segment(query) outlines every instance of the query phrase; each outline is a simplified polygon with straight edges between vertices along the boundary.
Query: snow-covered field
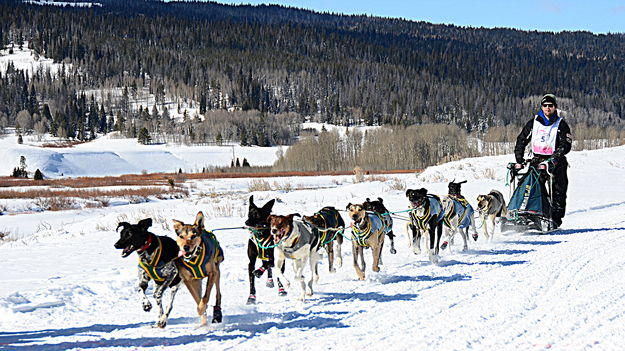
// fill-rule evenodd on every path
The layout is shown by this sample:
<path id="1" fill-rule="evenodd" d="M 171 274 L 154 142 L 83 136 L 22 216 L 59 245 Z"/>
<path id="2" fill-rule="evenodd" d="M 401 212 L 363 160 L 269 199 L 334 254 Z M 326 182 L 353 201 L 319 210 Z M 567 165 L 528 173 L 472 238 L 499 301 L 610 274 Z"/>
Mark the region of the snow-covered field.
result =
<path id="1" fill-rule="evenodd" d="M 0 348 L 8 350 L 62 350 L 69 349 L 128 350 L 142 349 L 213 350 L 468 350 L 621 350 L 625 348 L 625 281 L 622 276 L 625 269 L 625 191 L 621 182 L 625 175 L 625 147 L 570 153 L 569 202 L 562 230 L 552 235 L 497 234 L 492 242 L 471 242 L 467 252 L 461 252 L 458 239 L 452 249 L 441 252 L 439 267 L 431 264 L 426 255 L 415 256 L 406 244 L 404 220 L 395 219 L 397 255 L 391 255 L 386 244 L 383 254 L 384 263 L 379 273 L 371 273 L 371 252 L 365 252 L 367 262 L 366 281 L 356 280 L 349 241 L 344 242 L 344 265 L 334 274 L 327 273 L 327 257 L 323 259 L 314 296 L 304 303 L 297 300 L 300 288 L 292 286 L 287 297 L 278 297 L 277 290 L 264 287 L 264 278 L 257 280 L 258 305 L 244 305 L 248 295 L 246 246 L 249 233 L 242 229 L 215 231 L 227 257 L 222 265 L 223 323 L 199 329 L 194 304 L 186 288 L 180 288 L 167 329 L 152 328 L 157 312 L 143 312 L 135 286 L 137 282 L 136 254 L 123 259 L 113 245 L 119 236 L 115 231 L 118 221 L 134 222 L 147 217 L 155 219 L 152 233 L 173 236 L 172 218 L 191 223 L 199 210 L 204 212 L 208 229 L 243 226 L 251 193 L 259 204 L 275 198 L 274 214 L 311 214 L 327 204 L 343 209 L 347 203 L 382 197 L 390 211 L 402 211 L 408 207 L 402 184 L 409 188 L 425 187 L 434 193 L 445 193 L 448 180 L 467 180 L 462 193 L 475 204 L 476 196 L 497 188 L 507 195 L 505 166 L 513 156 L 472 158 L 430 168 L 420 175 L 409 174 L 389 176 L 358 184 L 349 176 L 264 179 L 292 189 L 249 193 L 250 179 L 226 179 L 197 181 L 189 184 L 190 198 L 81 210 L 0 216 L 0 232 L 9 233 L 12 240 L 0 241 Z M 143 154 L 140 169 L 156 169 L 163 158 Z M 287 261 L 287 277 L 293 277 L 291 263 Z M 121 173 L 136 172 L 131 167 Z"/>
<path id="2" fill-rule="evenodd" d="M 91 176 L 117 176 L 123 174 L 131 174 L 165 172 L 176 172 L 181 169 L 185 172 L 200 172 L 204 167 L 215 166 L 229 166 L 232 160 L 238 158 L 242 163 L 244 158 L 253 166 L 272 165 L 278 158 L 277 153 L 282 149 L 284 153 L 287 147 L 242 147 L 238 145 L 226 146 L 174 146 L 166 144 L 152 145 L 140 145 L 136 139 L 120 139 L 110 138 L 113 133 L 88 143 L 79 144 L 71 148 L 41 148 L 36 136 L 25 136 L 23 144 L 19 145 L 14 134 L 0 139 L 0 174 L 9 176 L 14 168 L 20 166 L 20 157 L 25 156 L 29 174 L 33 174 L 37 168 L 47 177 L 54 178 L 62 176 L 68 177 Z"/>

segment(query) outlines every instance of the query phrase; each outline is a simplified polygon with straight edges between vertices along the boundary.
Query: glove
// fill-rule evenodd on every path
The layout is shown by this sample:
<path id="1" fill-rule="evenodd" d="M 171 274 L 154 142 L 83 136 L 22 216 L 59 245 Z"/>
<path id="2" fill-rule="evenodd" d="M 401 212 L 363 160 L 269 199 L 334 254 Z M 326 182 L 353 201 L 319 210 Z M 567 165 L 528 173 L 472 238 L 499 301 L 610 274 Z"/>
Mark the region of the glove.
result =
<path id="1" fill-rule="evenodd" d="M 552 157 L 547 160 L 547 167 L 549 172 L 552 173 L 554 171 L 557 164 L 557 163 L 556 159 Z"/>

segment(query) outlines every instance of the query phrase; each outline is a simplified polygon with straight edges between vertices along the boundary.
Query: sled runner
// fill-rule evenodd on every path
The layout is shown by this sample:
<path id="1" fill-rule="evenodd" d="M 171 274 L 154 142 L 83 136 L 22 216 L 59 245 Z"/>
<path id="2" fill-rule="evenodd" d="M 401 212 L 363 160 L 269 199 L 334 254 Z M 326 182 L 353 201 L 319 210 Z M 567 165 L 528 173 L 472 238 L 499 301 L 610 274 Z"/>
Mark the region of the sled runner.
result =
<path id="1" fill-rule="evenodd" d="M 509 176 L 511 180 L 510 187 L 514 190 L 508 204 L 508 216 L 502 219 L 501 228 L 502 233 L 511 231 L 518 232 L 537 231 L 541 233 L 545 233 L 550 232 L 556 229 L 555 223 L 551 220 L 553 199 L 552 194 L 553 175 L 550 169 L 547 161 L 542 161 L 535 159 L 525 160 L 526 171 L 522 173 L 514 168 L 514 163 L 508 164 Z"/>

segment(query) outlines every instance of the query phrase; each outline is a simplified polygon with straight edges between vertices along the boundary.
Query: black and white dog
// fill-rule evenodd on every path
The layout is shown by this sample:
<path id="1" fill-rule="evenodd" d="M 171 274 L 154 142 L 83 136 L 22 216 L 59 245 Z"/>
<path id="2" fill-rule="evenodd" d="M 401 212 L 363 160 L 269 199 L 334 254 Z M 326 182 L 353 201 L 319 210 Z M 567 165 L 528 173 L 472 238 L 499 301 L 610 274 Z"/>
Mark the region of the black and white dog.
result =
<path id="1" fill-rule="evenodd" d="M 157 285 L 154 294 L 159 309 L 159 318 L 154 327 L 164 328 L 167 323 L 168 317 L 172 309 L 174 298 L 179 287 L 181 280 L 176 262 L 179 252 L 178 246 L 175 240 L 166 236 L 158 236 L 146 230 L 152 225 L 152 218 L 140 220 L 137 224 L 130 224 L 126 222 L 119 222 L 117 229 L 121 227 L 120 238 L 113 246 L 117 249 L 123 249 L 121 257 L 126 257 L 136 250 L 139 257 L 139 291 L 142 295 L 142 303 L 144 311 L 150 311 L 152 306 L 145 292 L 151 279 Z M 162 296 L 167 287 L 171 288 L 168 306 L 164 312 L 162 304 Z"/>
<path id="2" fill-rule="evenodd" d="M 302 220 L 313 227 L 313 231 L 318 233 L 321 246 L 325 248 L 328 255 L 329 271 L 332 272 L 336 272 L 334 265 L 335 253 L 338 266 L 342 267 L 342 253 L 341 246 L 343 242 L 343 233 L 345 229 L 345 223 L 338 210 L 331 206 L 327 206 L 309 216 L 303 216 Z"/>
<path id="3" fill-rule="evenodd" d="M 414 254 L 421 254 L 420 243 L 422 235 L 427 231 L 429 242 L 429 259 L 434 264 L 438 264 L 438 258 L 440 241 L 442 234 L 443 218 L 444 214 L 442 205 L 440 199 L 435 195 L 430 195 L 425 188 L 419 189 L 407 189 L 406 194 L 412 209 L 410 213 L 411 222 L 408 226 L 412 233 L 412 243 Z"/>

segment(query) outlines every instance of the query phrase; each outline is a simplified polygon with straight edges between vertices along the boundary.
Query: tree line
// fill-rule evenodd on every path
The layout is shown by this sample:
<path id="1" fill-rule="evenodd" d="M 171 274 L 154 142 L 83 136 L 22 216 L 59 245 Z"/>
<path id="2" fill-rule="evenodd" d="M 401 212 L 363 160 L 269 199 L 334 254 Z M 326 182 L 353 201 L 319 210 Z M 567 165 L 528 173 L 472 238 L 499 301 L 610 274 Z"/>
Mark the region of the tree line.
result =
<path id="1" fill-rule="evenodd" d="M 455 139 L 458 130 L 474 137 L 494 138 L 500 128 L 515 130 L 537 111 L 538 99 L 544 92 L 555 92 L 575 128 L 618 141 L 625 119 L 625 36 L 621 34 L 596 35 L 588 32 L 543 33 L 508 29 L 467 28 L 377 17 L 336 15 L 276 6 L 231 6 L 208 2 L 176 2 L 104 0 L 101 7 L 79 8 L 35 5 L 9 0 L 0 0 L 0 46 L 16 50 L 27 43 L 38 55 L 52 58 L 63 65 L 57 75 L 43 69 L 31 75 L 10 65 L 0 76 L 0 126 L 82 140 L 114 130 L 147 143 L 173 142 L 193 144 L 235 142 L 245 145 L 290 145 L 300 140 L 300 122 L 307 120 L 344 126 L 363 125 L 391 126 L 398 132 L 412 126 L 439 126 Z M 200 113 L 173 120 L 170 101 L 185 101 L 197 108 Z M 133 106 L 138 91 L 147 91 L 155 101 L 149 106 Z M 362 163 L 364 155 L 350 154 L 355 163 Z M 395 164 L 391 155 L 383 161 Z M 478 152 L 491 152 L 488 146 Z"/>

